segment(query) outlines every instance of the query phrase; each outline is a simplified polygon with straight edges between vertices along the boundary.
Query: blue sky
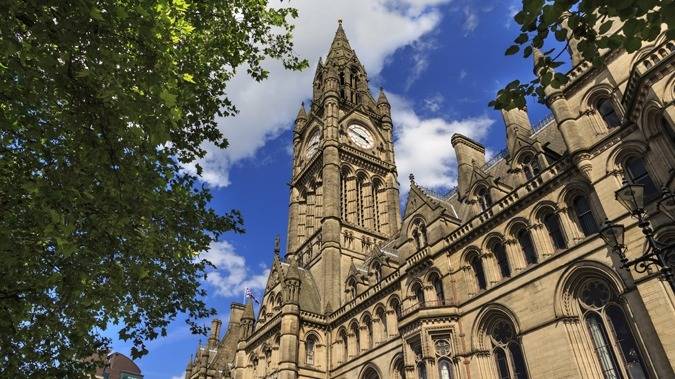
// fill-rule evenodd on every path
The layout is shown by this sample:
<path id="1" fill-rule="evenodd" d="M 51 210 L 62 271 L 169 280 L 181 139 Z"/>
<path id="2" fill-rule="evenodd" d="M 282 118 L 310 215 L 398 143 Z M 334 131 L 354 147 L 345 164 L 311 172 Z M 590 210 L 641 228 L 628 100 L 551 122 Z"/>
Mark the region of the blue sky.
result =
<path id="1" fill-rule="evenodd" d="M 513 79 L 530 80 L 532 75 L 532 61 L 517 57 L 505 57 L 503 53 L 519 31 L 511 19 L 520 1 L 419 0 L 371 1 L 355 0 L 331 1 L 290 1 L 300 12 L 296 33 L 296 52 L 310 60 L 311 68 L 303 73 L 285 73 L 276 62 L 268 62 L 271 78 L 262 83 L 255 83 L 244 75 L 238 76 L 230 84 L 228 93 L 242 112 L 236 117 L 218 121 L 232 146 L 225 151 L 211 149 L 202 164 L 206 170 L 205 180 L 214 192 L 213 208 L 221 212 L 235 207 L 244 214 L 246 233 L 241 235 L 227 234 L 205 254 L 218 266 L 204 285 L 209 292 L 208 303 L 219 311 L 221 317 L 226 323 L 230 302 L 243 300 L 243 287 L 252 287 L 261 295 L 272 256 L 274 234 L 281 234 L 283 247 L 287 226 L 288 186 L 291 169 L 290 152 L 292 122 L 300 102 L 309 97 L 314 69 L 319 56 L 325 56 L 337 26 L 337 20 L 341 18 L 351 44 L 366 67 L 372 88 L 384 87 L 392 104 L 400 182 L 404 197 L 407 190 L 409 172 L 415 172 L 417 183 L 442 191 L 455 186 L 455 160 L 449 137 L 455 132 L 463 133 L 482 142 L 491 154 L 504 148 L 504 128 L 501 115 L 486 106 L 498 89 Z M 167 337 L 151 342 L 149 355 L 137 361 L 147 379 L 182 377 L 187 360 L 194 351 L 200 336 L 192 336 L 183 322 L 177 320 L 171 326 Z M 533 124 L 549 113 L 541 104 L 530 103 L 530 117 Z M 116 340 L 114 349 L 128 355 L 130 345 Z"/>

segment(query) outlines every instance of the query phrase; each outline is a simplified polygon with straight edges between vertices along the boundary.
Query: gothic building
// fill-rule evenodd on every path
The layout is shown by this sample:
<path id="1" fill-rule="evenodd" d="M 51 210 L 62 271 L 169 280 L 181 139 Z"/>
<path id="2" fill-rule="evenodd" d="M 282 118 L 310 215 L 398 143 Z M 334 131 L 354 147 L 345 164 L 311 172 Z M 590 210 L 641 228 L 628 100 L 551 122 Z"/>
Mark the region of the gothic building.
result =
<path id="1" fill-rule="evenodd" d="M 257 316 L 252 303 L 232 304 L 228 327 L 221 338 L 221 322 L 215 319 L 207 345 L 200 346 L 186 368 L 185 379 L 322 378 L 441 378 L 672 378 L 675 359 L 675 295 L 654 271 L 638 273 L 621 269 L 619 258 L 609 250 L 598 233 L 605 219 L 624 225 L 626 253 L 632 259 L 644 252 L 645 238 L 636 222 L 614 197 L 624 180 L 644 185 L 646 207 L 656 238 L 665 243 L 675 241 L 675 225 L 659 205 L 661 188 L 675 190 L 675 43 L 663 37 L 631 54 L 618 50 L 604 51 L 604 66 L 598 67 L 580 59 L 574 43 L 570 43 L 573 65 L 564 88 L 545 90 L 552 116 L 533 126 L 524 110 L 503 111 L 507 148 L 489 161 L 481 144 L 457 133 L 447 144 L 455 150 L 458 164 L 457 188 L 443 196 L 423 188 L 410 176 L 411 187 L 402 213 L 400 209 L 390 104 L 382 90 L 376 98 L 369 91 L 367 73 L 351 46 L 340 23 L 325 61 L 318 64 L 313 83 L 313 98 L 308 108 L 300 107 L 293 130 L 293 160 L 289 213 L 288 244 L 284 255 L 276 245 L 271 271 Z"/>

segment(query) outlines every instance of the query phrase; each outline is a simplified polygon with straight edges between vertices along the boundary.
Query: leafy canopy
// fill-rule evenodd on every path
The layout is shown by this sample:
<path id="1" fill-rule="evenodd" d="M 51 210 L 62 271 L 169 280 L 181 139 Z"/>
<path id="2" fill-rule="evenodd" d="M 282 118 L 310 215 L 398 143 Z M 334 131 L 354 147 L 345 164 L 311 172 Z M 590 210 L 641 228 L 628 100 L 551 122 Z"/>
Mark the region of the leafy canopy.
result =
<path id="1" fill-rule="evenodd" d="M 544 98 L 543 87 L 559 88 L 567 83 L 568 79 L 564 74 L 554 73 L 554 69 L 562 64 L 559 56 L 572 44 L 581 57 L 596 66 L 604 65 L 601 55 L 606 49 L 624 49 L 629 53 L 635 52 L 645 43 L 655 41 L 664 26 L 669 39 L 675 38 L 675 0 L 523 0 L 521 9 L 513 18 L 520 26 L 520 34 L 514 39 L 514 44 L 506 50 L 505 55 L 513 55 L 521 51 L 524 58 L 530 57 L 536 49 L 543 49 L 546 40 L 551 36 L 556 40 L 566 44 L 562 49 L 553 48 L 543 52 L 543 59 L 538 59 L 535 65 L 535 72 L 539 73 L 538 77 L 528 83 L 522 83 L 516 79 L 498 92 L 496 99 L 490 102 L 490 106 L 499 109 L 523 108 L 525 104 L 525 96 L 537 96 L 542 103 Z"/>
<path id="2" fill-rule="evenodd" d="M 240 68 L 257 81 L 269 75 L 262 65 L 266 58 L 280 59 L 288 70 L 304 69 L 308 64 L 293 53 L 291 21 L 298 13 L 290 7 L 269 6 L 267 0 L 192 1 L 188 0 L 0 0 L 3 17 L 0 27 L 0 277 L 0 377 L 76 377 L 89 368 L 83 359 L 107 348 L 110 341 L 99 332 L 115 321 L 121 325 L 120 337 L 134 342 L 133 357 L 148 353 L 143 342 L 166 334 L 166 325 L 180 313 L 185 313 L 194 332 L 204 332 L 195 320 L 215 314 L 203 301 L 204 290 L 199 287 L 210 264 L 198 256 L 225 231 L 242 231 L 242 217 L 235 211 L 217 215 L 209 206 L 211 192 L 199 182 L 200 168 L 195 175 L 181 169 L 205 155 L 204 144 L 227 147 L 227 141 L 216 127 L 215 116 L 231 116 L 237 111 L 226 95 L 226 84 Z"/>

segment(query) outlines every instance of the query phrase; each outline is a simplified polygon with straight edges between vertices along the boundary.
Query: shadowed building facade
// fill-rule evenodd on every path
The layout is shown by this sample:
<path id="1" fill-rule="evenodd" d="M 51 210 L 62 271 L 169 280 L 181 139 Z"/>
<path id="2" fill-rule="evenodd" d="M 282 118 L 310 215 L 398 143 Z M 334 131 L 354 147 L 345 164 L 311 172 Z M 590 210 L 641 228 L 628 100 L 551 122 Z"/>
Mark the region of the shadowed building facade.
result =
<path id="1" fill-rule="evenodd" d="M 661 186 L 675 190 L 675 44 L 663 36 L 632 54 L 617 50 L 604 52 L 603 68 L 582 60 L 571 42 L 573 67 L 566 75 L 571 80 L 561 89 L 546 88 L 546 101 L 553 115 L 533 126 L 525 110 L 503 111 L 506 149 L 487 161 L 483 145 L 456 133 L 448 143 L 457 156 L 457 188 L 446 194 L 437 194 L 417 184 L 412 174 L 404 210 L 400 210 L 390 105 L 382 89 L 376 99 L 369 91 L 366 70 L 351 47 L 340 22 L 325 62 L 319 62 L 314 79 L 311 105 L 299 109 L 293 133 L 293 162 L 286 252 L 275 246 L 272 267 L 257 317 L 252 303 L 232 305 L 228 327 L 222 338 L 220 321 L 214 320 L 208 344 L 199 347 L 186 368 L 185 379 L 320 378 L 430 378 L 672 378 L 675 359 L 675 298 L 671 288 L 654 273 L 637 274 L 623 270 L 598 233 L 605 218 L 626 226 L 625 242 L 629 259 L 642 255 L 645 239 L 637 224 L 613 196 L 624 180 L 645 185 L 648 212 L 657 238 L 664 243 L 675 241 L 675 225 L 656 207 Z"/>

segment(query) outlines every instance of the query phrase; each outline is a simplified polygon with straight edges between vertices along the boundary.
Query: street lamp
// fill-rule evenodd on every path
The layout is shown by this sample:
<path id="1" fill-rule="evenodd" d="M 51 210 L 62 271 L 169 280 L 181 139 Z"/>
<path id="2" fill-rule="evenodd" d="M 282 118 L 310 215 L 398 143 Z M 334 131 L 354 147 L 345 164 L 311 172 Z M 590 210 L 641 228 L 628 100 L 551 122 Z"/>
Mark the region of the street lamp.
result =
<path id="1" fill-rule="evenodd" d="M 675 285 L 671 265 L 674 259 L 675 243 L 666 246 L 655 239 L 650 223 L 646 218 L 646 213 L 644 209 L 644 185 L 629 183 L 624 179 L 622 187 L 616 191 L 616 200 L 624 206 L 632 216 L 637 219 L 639 226 L 647 241 L 647 248 L 641 257 L 629 261 L 625 255 L 624 235 L 625 229 L 623 225 L 616 224 L 606 219 L 602 226 L 600 233 L 611 252 L 618 255 L 624 269 L 629 270 L 632 266 L 636 272 L 641 273 L 649 271 L 652 266 L 657 266 L 660 270 L 661 277 L 670 284 L 671 288 L 675 293 Z M 666 206 L 671 206 L 666 202 L 674 201 L 672 193 L 663 193 L 662 199 L 659 203 L 659 210 L 663 201 Z"/>

